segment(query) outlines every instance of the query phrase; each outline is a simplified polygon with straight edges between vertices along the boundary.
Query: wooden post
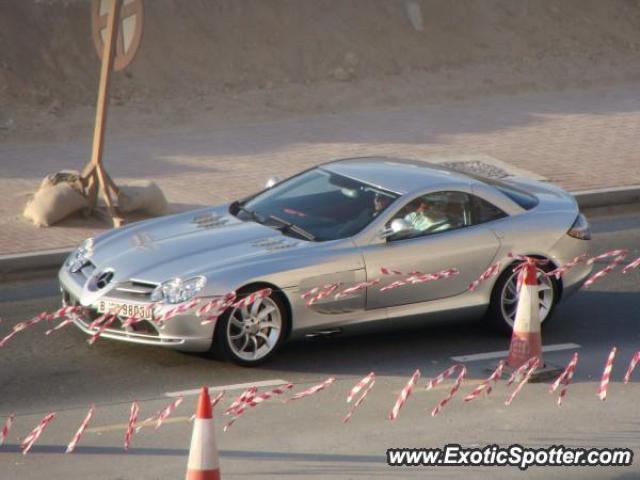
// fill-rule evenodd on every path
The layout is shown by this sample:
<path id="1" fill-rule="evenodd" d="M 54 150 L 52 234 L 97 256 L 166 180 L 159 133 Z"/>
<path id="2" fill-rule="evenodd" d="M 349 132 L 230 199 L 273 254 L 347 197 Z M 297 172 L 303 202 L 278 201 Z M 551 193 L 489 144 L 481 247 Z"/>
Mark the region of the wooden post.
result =
<path id="1" fill-rule="evenodd" d="M 83 182 L 89 200 L 90 210 L 95 209 L 98 193 L 102 192 L 110 216 L 114 226 L 119 226 L 123 220 L 117 216 L 111 196 L 111 191 L 117 195 L 118 190 L 114 183 L 105 171 L 102 165 L 102 161 L 108 104 L 108 96 L 111 73 L 112 72 L 116 47 L 118 24 L 122 0 L 111 0 L 107 21 L 106 36 L 102 58 L 100 76 L 91 159 L 82 172 Z"/>

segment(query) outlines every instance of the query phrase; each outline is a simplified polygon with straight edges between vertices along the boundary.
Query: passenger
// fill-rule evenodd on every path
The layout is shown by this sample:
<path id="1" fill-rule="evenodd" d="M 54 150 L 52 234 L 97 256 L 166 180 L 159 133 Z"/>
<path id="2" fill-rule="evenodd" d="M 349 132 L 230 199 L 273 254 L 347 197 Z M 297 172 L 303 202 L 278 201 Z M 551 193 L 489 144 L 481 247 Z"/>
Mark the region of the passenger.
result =
<path id="1" fill-rule="evenodd" d="M 381 194 L 376 193 L 374 197 L 374 207 L 372 217 L 376 217 L 380 213 L 391 203 L 391 198 Z"/>

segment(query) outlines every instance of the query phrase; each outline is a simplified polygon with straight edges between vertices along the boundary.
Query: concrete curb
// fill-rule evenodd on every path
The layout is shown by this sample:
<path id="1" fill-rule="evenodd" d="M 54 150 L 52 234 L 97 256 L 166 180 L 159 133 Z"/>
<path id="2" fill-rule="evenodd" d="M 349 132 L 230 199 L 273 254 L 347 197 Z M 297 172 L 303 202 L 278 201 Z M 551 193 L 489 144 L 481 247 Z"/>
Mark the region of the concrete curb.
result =
<path id="1" fill-rule="evenodd" d="M 66 249 L 48 250 L 11 255 L 0 255 L 0 278 L 5 276 L 55 269 L 59 268 L 73 248 L 64 248 Z M 607 188 L 572 192 L 581 210 L 605 207 L 611 207 L 636 203 L 640 206 L 640 185 L 638 186 Z"/>
<path id="2" fill-rule="evenodd" d="M 73 248 L 64 248 L 66 249 L 47 250 L 10 255 L 0 255 L 0 278 L 10 274 L 17 274 L 29 272 L 56 269 L 60 267 Z"/>
<path id="3" fill-rule="evenodd" d="M 571 192 L 575 197 L 581 209 L 585 209 L 616 206 L 632 204 L 636 204 L 640 205 L 640 184 L 635 186 L 608 188 Z"/>

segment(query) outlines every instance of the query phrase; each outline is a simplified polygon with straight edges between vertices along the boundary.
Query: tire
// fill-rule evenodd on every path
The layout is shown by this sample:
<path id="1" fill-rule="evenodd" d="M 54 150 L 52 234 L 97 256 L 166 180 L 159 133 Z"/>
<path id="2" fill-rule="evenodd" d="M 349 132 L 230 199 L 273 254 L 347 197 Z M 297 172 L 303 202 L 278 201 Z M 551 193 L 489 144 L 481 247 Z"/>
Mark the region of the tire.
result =
<path id="1" fill-rule="evenodd" d="M 490 305 L 486 317 L 487 321 L 495 331 L 508 336 L 512 335 L 517 297 L 515 290 L 517 275 L 514 269 L 518 263 L 509 266 L 500 276 L 496 282 L 492 291 Z M 540 297 L 541 328 L 545 327 L 552 319 L 553 313 L 559 299 L 560 286 L 556 278 L 542 275 L 546 270 L 540 265 L 538 271 L 538 279 L 542 287 L 539 293 Z"/>
<path id="2" fill-rule="evenodd" d="M 249 307 L 244 309 L 233 307 L 227 310 L 219 319 L 215 331 L 212 346 L 212 350 L 215 356 L 245 367 L 252 367 L 260 365 L 271 359 L 281 346 L 287 335 L 290 321 L 288 311 L 282 298 L 278 293 L 273 293 L 268 297 L 257 301 Z M 242 292 L 239 298 L 243 298 L 260 289 L 256 287 Z M 261 321 L 270 325 L 261 329 L 259 315 L 264 317 Z M 271 313 L 265 314 L 265 310 Z"/>

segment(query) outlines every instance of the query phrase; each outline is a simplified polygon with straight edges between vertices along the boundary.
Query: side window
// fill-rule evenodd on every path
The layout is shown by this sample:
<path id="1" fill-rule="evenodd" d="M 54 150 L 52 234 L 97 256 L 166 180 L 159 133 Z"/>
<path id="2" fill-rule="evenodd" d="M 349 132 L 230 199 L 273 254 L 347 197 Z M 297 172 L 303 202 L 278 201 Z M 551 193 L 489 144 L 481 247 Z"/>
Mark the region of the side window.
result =
<path id="1" fill-rule="evenodd" d="M 391 237 L 390 240 L 398 240 L 408 238 L 413 238 L 447 231 L 471 225 L 471 211 L 470 196 L 464 192 L 448 191 L 442 191 L 421 196 L 409 202 L 398 211 L 391 220 L 398 218 L 405 220 L 412 228 L 411 232 Z"/>
<path id="2" fill-rule="evenodd" d="M 471 196 L 472 214 L 472 218 L 473 224 L 479 224 L 495 220 L 506 217 L 508 215 L 499 208 L 487 201 L 476 196 Z"/>

